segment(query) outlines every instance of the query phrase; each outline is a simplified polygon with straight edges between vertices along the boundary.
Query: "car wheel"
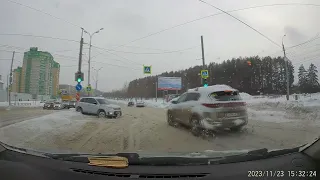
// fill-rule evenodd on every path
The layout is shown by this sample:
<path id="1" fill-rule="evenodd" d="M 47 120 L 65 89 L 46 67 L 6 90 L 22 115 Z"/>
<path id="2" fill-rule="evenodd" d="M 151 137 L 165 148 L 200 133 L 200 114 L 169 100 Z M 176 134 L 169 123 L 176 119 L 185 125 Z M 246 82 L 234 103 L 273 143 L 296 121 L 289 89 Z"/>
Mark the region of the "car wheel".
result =
<path id="1" fill-rule="evenodd" d="M 167 122 L 169 126 L 174 126 L 175 122 L 174 124 L 174 118 L 171 113 L 168 113 L 167 118 Z"/>
<path id="2" fill-rule="evenodd" d="M 106 116 L 106 112 L 102 110 L 99 110 L 97 114 L 98 116 L 98 118 L 105 118 Z"/>
<path id="3" fill-rule="evenodd" d="M 78 107 L 78 112 L 81 112 L 83 115 L 84 113 L 81 107 Z"/>
<path id="4" fill-rule="evenodd" d="M 193 117 L 192 118 L 190 122 L 191 128 L 191 133 L 195 136 L 197 137 L 201 135 L 201 129 L 199 125 L 200 125 L 199 122 L 199 120 L 197 118 Z"/>

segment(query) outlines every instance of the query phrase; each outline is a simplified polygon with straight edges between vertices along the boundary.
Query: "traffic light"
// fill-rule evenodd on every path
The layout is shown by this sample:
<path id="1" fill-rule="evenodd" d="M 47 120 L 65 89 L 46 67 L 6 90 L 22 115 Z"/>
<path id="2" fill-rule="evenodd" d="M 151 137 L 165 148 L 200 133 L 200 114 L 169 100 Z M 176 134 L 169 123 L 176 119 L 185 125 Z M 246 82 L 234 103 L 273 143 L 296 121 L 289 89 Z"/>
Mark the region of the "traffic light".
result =
<path id="1" fill-rule="evenodd" d="M 208 84 L 207 79 L 203 79 L 203 85 L 204 87 L 208 87 Z"/>
<path id="2" fill-rule="evenodd" d="M 84 75 L 82 72 L 76 72 L 75 75 L 75 81 L 77 81 L 79 83 L 83 81 L 84 81 L 84 77 L 83 79 Z"/>

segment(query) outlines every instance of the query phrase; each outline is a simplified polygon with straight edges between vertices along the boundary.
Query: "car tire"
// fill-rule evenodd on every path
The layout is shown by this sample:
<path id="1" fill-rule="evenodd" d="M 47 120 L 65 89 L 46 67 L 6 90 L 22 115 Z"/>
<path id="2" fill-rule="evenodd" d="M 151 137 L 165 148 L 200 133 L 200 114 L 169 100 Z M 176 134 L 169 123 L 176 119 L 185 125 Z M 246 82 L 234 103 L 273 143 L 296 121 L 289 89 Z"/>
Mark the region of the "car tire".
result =
<path id="1" fill-rule="evenodd" d="M 102 110 L 99 110 L 97 114 L 98 118 L 105 118 L 106 116 L 106 112 Z"/>
<path id="2" fill-rule="evenodd" d="M 236 127 L 232 127 L 231 126 L 230 131 L 235 132 L 240 132 L 243 128 L 243 126 L 234 126 Z"/>
<path id="3" fill-rule="evenodd" d="M 167 116 L 167 122 L 169 126 L 174 126 L 175 123 L 174 118 L 171 113 L 168 113 Z"/>
<path id="4" fill-rule="evenodd" d="M 81 107 L 76 108 L 79 110 L 77 111 L 83 114 L 84 114 L 84 113 Z"/>
<path id="5" fill-rule="evenodd" d="M 192 134 L 197 137 L 201 135 L 201 130 L 202 130 L 199 125 L 199 121 L 198 118 L 197 118 L 194 116 L 193 116 L 190 121 L 190 123 L 191 129 L 190 129 Z"/>

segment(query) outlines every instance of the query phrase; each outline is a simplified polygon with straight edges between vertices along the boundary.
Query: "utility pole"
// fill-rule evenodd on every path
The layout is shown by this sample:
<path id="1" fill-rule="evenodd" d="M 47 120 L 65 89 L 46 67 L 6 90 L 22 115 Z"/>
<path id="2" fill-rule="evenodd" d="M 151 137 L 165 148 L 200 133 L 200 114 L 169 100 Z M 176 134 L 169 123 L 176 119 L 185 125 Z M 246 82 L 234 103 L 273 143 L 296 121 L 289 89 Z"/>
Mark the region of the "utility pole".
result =
<path id="1" fill-rule="evenodd" d="M 285 47 L 284 48 L 283 38 L 287 35 L 284 35 L 282 39 L 282 45 L 284 56 L 285 65 L 286 71 L 286 81 L 287 79 L 286 88 L 287 92 L 286 97 L 287 100 L 289 100 L 289 73 L 288 64 L 288 60 L 286 56 Z"/>
<path id="2" fill-rule="evenodd" d="M 9 90 L 9 106 L 11 106 L 11 96 L 12 82 L 12 75 L 13 63 L 14 59 L 15 51 L 13 51 L 11 64 L 10 71 L 9 84 L 10 84 L 9 87 L 8 92 Z"/>
<path id="3" fill-rule="evenodd" d="M 78 103 L 80 99 L 80 94 L 81 88 L 82 88 L 80 83 L 84 80 L 83 77 L 83 73 L 81 71 L 82 62 L 82 58 L 83 42 L 84 42 L 83 39 L 83 34 L 84 30 L 85 29 L 81 28 L 82 29 L 81 36 L 80 44 L 79 57 L 78 66 L 78 70 L 75 74 L 75 79 L 78 83 L 78 85 L 76 87 L 80 86 L 80 89 L 77 88 L 76 99 Z"/>
<path id="4" fill-rule="evenodd" d="M 201 38 L 201 42 L 202 56 L 203 70 L 205 69 L 205 64 L 204 51 L 203 37 L 202 35 Z"/>
<path id="5" fill-rule="evenodd" d="M 89 54 L 88 67 L 89 65 L 88 70 L 88 86 L 90 86 L 90 79 L 91 65 L 91 50 L 92 44 L 91 43 L 92 39 L 92 35 L 90 35 L 89 50 Z M 88 96 L 90 96 L 90 92 L 88 90 Z"/>
<path id="6" fill-rule="evenodd" d="M 202 70 L 205 70 L 206 66 L 205 68 L 205 64 L 204 49 L 203 36 L 201 36 L 201 43 L 202 57 L 202 63 L 203 67 L 202 65 Z M 204 84 L 206 81 L 206 79 L 204 79 L 201 77 L 201 84 Z M 201 76 L 201 74 L 199 75 Z"/>

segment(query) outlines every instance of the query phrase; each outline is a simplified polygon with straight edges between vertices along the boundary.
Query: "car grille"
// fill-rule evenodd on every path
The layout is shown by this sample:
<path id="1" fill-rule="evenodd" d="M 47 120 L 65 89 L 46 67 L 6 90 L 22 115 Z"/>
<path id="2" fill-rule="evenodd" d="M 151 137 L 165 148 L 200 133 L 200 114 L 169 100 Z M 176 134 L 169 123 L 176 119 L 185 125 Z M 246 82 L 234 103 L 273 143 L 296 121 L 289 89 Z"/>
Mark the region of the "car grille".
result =
<path id="1" fill-rule="evenodd" d="M 122 109 L 120 108 L 114 108 L 114 110 L 119 111 Z"/>

